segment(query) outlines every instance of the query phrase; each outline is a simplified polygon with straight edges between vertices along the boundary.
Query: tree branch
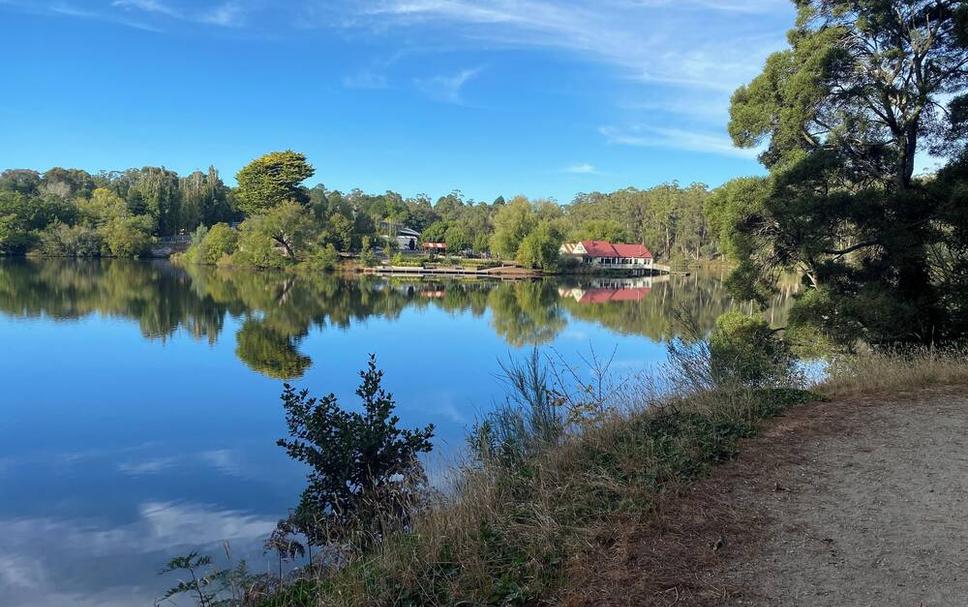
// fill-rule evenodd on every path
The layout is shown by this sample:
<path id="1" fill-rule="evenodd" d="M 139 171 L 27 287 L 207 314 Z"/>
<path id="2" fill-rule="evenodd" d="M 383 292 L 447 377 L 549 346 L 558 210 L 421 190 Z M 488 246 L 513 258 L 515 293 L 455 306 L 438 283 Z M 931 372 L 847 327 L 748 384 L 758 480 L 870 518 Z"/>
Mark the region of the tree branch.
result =
<path id="1" fill-rule="evenodd" d="M 831 255 L 835 255 L 839 257 L 860 249 L 873 246 L 877 246 L 881 244 L 879 241 L 865 241 L 840 250 L 822 250 L 821 253 Z"/>

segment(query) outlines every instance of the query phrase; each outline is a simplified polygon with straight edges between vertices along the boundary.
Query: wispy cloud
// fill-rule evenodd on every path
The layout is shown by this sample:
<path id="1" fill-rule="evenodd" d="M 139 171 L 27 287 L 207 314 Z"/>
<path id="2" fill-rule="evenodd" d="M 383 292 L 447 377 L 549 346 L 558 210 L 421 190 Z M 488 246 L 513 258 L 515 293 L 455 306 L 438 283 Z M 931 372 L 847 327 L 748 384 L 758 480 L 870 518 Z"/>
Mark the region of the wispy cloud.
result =
<path id="1" fill-rule="evenodd" d="M 239 27 L 245 23 L 246 10 L 240 3 L 229 1 L 210 9 L 203 11 L 196 16 L 196 20 L 200 22 L 225 27 Z"/>
<path id="2" fill-rule="evenodd" d="M 224 474 L 231 476 L 241 476 L 244 469 L 242 459 L 238 451 L 229 449 L 219 449 L 202 452 L 200 455 L 202 461 Z"/>
<path id="3" fill-rule="evenodd" d="M 734 146 L 728 136 L 719 133 L 694 131 L 678 128 L 670 128 L 645 125 L 635 125 L 627 128 L 601 127 L 600 132 L 610 144 L 643 147 L 657 147 L 678 149 L 696 152 L 746 158 L 756 158 L 757 150 L 742 149 Z"/>
<path id="4" fill-rule="evenodd" d="M 546 0 L 365 0 L 359 3 L 358 14 L 382 25 L 407 26 L 433 24 L 462 28 L 466 39 L 522 46 L 557 47 L 611 63 L 623 69 L 630 77 L 648 81 L 729 91 L 755 73 L 767 53 L 783 43 L 782 31 L 765 33 L 743 25 L 749 13 L 769 13 L 789 10 L 785 0 L 582 0 L 554 2 Z M 724 21 L 738 21 L 732 36 L 708 36 L 709 10 L 725 14 Z"/>
<path id="5" fill-rule="evenodd" d="M 50 14 L 65 17 L 108 22 L 146 31 L 157 32 L 161 31 L 158 27 L 142 21 L 131 19 L 121 14 L 117 14 L 80 9 L 73 5 L 64 3 L 55 3 L 47 5 L 26 5 L 11 3 L 16 8 L 30 13 L 41 14 Z"/>
<path id="6" fill-rule="evenodd" d="M 151 13 L 155 13 L 172 17 L 181 18 L 181 13 L 170 6 L 156 0 L 115 0 L 112 4 L 112 6 L 124 9 L 133 9 Z"/>
<path id="7" fill-rule="evenodd" d="M 353 17 L 340 26 L 354 28 L 369 26 L 377 33 L 401 29 L 418 31 L 424 36 L 445 39 L 471 50 L 487 52 L 496 48 L 535 49 L 569 54 L 579 59 L 600 63 L 611 68 L 615 83 L 613 90 L 604 89 L 601 93 L 614 99 L 615 123 L 642 125 L 624 129 L 608 128 L 601 130 L 611 142 L 639 146 L 672 147 L 723 155 L 749 157 L 755 154 L 734 149 L 726 136 L 710 132 L 727 121 L 730 94 L 757 74 L 767 56 L 785 44 L 784 32 L 793 13 L 787 0 L 360 0 L 351 4 Z M 439 77 L 419 83 L 434 98 L 460 102 L 460 90 L 470 74 L 463 77 Z"/>
<path id="8" fill-rule="evenodd" d="M 598 169 L 593 165 L 589 163 L 577 163 L 565 167 L 562 172 L 578 175 L 588 175 L 599 174 Z"/>
<path id="9" fill-rule="evenodd" d="M 97 7 L 92 7 L 90 2 L 80 5 L 67 1 L 0 0 L 0 6 L 5 6 L 17 11 L 33 14 L 50 15 L 106 22 L 147 31 L 162 32 L 173 22 L 181 22 L 211 25 L 222 27 L 239 27 L 245 24 L 247 8 L 238 1 L 232 0 L 208 6 L 193 4 L 190 9 L 185 9 L 173 3 L 162 0 L 106 0 Z"/>
<path id="10" fill-rule="evenodd" d="M 353 89 L 384 89 L 389 87 L 389 81 L 386 75 L 368 70 L 364 70 L 345 77 L 341 80 L 345 87 Z"/>
<path id="11" fill-rule="evenodd" d="M 454 75 L 440 75 L 427 78 L 419 78 L 414 80 L 415 85 L 428 96 L 435 100 L 447 103 L 463 104 L 462 90 L 466 84 L 480 74 L 483 68 L 464 69 Z"/>

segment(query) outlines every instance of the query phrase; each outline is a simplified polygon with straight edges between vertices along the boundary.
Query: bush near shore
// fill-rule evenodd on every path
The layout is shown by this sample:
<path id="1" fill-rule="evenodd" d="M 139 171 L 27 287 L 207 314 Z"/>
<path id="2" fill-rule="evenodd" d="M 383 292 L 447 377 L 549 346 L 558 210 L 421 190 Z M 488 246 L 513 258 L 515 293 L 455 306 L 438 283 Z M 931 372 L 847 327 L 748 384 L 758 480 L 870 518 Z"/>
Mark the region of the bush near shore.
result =
<path id="1" fill-rule="evenodd" d="M 288 606 L 559 605 L 576 591 L 571 580 L 584 579 L 595 568 L 594 555 L 620 530 L 645 529 L 661 515 L 655 508 L 660 500 L 672 498 L 739 452 L 742 439 L 755 435 L 766 421 L 793 406 L 828 397 L 886 392 L 934 385 L 968 383 L 968 360 L 963 349 L 891 351 L 833 360 L 826 379 L 808 390 L 791 357 L 784 354 L 781 340 L 752 322 L 726 319 L 716 330 L 760 342 L 761 349 L 738 345 L 715 332 L 710 340 L 680 341 L 670 348 L 671 363 L 663 387 L 646 378 L 610 381 L 607 364 L 595 359 L 590 373 L 564 368 L 534 352 L 528 360 L 505 365 L 510 397 L 506 405 L 477 423 L 469 438 L 469 459 L 458 469 L 452 492 L 431 495 L 411 512 L 406 525 L 376 540 L 339 548 L 340 566 L 317 559 L 316 564 L 274 581 L 252 582 L 232 605 Z M 589 381 L 567 382 L 579 376 L 594 378 Z M 731 366 L 716 358 L 728 355 Z"/>

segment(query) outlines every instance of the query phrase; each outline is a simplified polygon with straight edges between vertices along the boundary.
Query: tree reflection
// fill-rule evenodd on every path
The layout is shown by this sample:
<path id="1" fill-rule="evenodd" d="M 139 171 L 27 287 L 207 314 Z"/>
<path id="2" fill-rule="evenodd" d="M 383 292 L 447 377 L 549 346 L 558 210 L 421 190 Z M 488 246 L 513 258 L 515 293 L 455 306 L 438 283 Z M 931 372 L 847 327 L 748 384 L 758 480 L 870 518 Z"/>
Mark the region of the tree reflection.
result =
<path id="1" fill-rule="evenodd" d="M 254 318 L 248 318 L 237 334 L 236 355 L 251 369 L 270 377 L 285 380 L 289 380 L 301 377 L 311 364 L 311 359 L 297 351 L 298 337 L 287 335 L 273 329 L 262 321 Z"/>
<path id="2" fill-rule="evenodd" d="M 644 336 L 659 342 L 677 335 L 676 310 L 685 310 L 707 331 L 719 315 L 729 309 L 748 305 L 732 300 L 718 276 L 699 275 L 631 284 L 540 281 L 506 282 L 391 279 L 242 271 L 210 267 L 177 267 L 165 262 L 143 262 L 115 260 L 0 259 L 0 313 L 15 317 L 46 317 L 58 320 L 73 320 L 96 314 L 134 320 L 146 338 L 166 340 L 180 329 L 196 339 L 216 343 L 229 316 L 242 320 L 236 336 L 236 356 L 250 368 L 269 377 L 291 380 L 302 376 L 313 363 L 300 349 L 301 340 L 314 329 L 345 328 L 369 318 L 397 319 L 406 308 L 434 308 L 454 314 L 489 315 L 491 327 L 513 347 L 551 343 L 572 319 L 594 322 L 617 332 Z M 775 302 L 769 313 L 774 326 L 783 324 L 794 280 Z"/>
<path id="3" fill-rule="evenodd" d="M 503 337 L 513 346 L 539 345 L 552 341 L 567 325 L 556 286 L 550 280 L 540 282 L 525 282 L 503 283 L 497 286 L 491 291 L 488 301 L 492 314 L 492 325 L 496 332 Z"/>

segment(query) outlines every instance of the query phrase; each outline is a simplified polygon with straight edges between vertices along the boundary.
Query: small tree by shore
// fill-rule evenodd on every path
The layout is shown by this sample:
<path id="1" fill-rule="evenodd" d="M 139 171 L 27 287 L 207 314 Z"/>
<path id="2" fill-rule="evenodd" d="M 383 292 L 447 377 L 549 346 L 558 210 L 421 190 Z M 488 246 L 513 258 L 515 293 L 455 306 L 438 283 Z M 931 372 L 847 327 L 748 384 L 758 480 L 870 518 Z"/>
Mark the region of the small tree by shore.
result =
<path id="1" fill-rule="evenodd" d="M 408 515 L 426 485 L 426 477 L 419 456 L 432 450 L 433 425 L 411 430 L 399 428 L 399 417 L 394 414 L 396 403 L 392 395 L 382 388 L 383 372 L 377 369 L 375 356 L 371 355 L 367 368 L 360 373 L 361 383 L 356 393 L 362 400 L 363 412 L 347 411 L 340 406 L 334 393 L 321 398 L 310 397 L 307 390 L 297 391 L 287 384 L 282 395 L 290 438 L 277 441 L 290 457 L 309 466 L 308 484 L 293 515 L 279 526 L 292 528 L 305 536 L 311 545 L 353 550 L 377 542 L 389 532 L 406 526 Z"/>

